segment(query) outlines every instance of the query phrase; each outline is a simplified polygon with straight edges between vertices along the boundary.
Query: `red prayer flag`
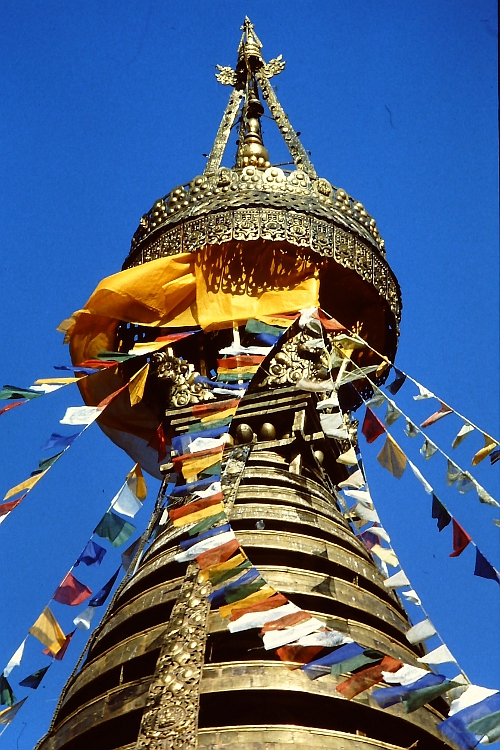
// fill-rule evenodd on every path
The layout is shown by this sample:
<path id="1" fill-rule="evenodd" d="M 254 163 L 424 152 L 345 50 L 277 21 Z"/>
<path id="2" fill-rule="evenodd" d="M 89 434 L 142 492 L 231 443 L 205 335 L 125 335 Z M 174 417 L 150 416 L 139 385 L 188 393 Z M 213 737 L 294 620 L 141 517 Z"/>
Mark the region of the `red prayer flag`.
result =
<path id="1" fill-rule="evenodd" d="M 263 626 L 260 632 L 261 636 L 267 632 L 275 630 L 281 630 L 293 626 L 309 619 L 313 616 L 309 612 L 302 611 L 292 613 L 281 618 L 268 623 Z"/>
<path id="2" fill-rule="evenodd" d="M 63 645 L 59 651 L 55 654 L 47 648 L 43 649 L 43 653 L 57 660 L 62 660 L 67 650 L 71 640 L 76 631 L 76 629 L 70 633 L 66 636 L 65 641 Z"/>
<path id="3" fill-rule="evenodd" d="M 452 518 L 453 534 L 453 551 L 450 555 L 450 557 L 458 557 L 465 549 L 472 540 L 470 536 L 467 533 L 458 523 L 454 518 Z"/>
<path id="4" fill-rule="evenodd" d="M 9 513 L 25 498 L 28 493 L 26 491 L 21 497 L 16 500 L 8 502 L 2 503 L 0 505 L 0 516 L 6 515 Z"/>
<path id="5" fill-rule="evenodd" d="M 351 676 L 351 677 L 337 685 L 336 690 L 349 700 L 369 688 L 383 680 L 382 672 L 395 672 L 403 666 L 403 663 L 389 656 L 385 656 L 379 664 L 374 666 L 369 667 Z"/>
<path id="6" fill-rule="evenodd" d="M 74 369 L 78 369 L 80 367 L 101 369 L 104 368 L 109 368 L 114 367 L 120 363 L 116 361 L 103 361 L 94 359 L 90 359 L 80 363 L 74 366 Z"/>
<path id="7" fill-rule="evenodd" d="M 115 398 L 122 392 L 128 389 L 129 385 L 128 382 L 127 384 L 123 386 L 117 390 L 113 392 L 101 401 L 97 406 L 100 407 L 106 407 Z"/>
<path id="8" fill-rule="evenodd" d="M 367 406 L 361 432 L 365 437 L 368 443 L 372 443 L 381 435 L 386 431 L 384 425 L 372 411 Z"/>
<path id="9" fill-rule="evenodd" d="M 429 416 L 419 427 L 424 428 L 430 426 L 444 417 L 449 414 L 453 413 L 453 409 L 452 409 L 447 405 L 440 401 L 441 408 L 436 412 Z"/>
<path id="10" fill-rule="evenodd" d="M 84 601 L 91 596 L 92 592 L 90 589 L 79 581 L 69 572 L 54 593 L 53 598 L 57 602 L 71 606 L 79 605 Z"/>
<path id="11" fill-rule="evenodd" d="M 155 340 L 155 342 L 172 342 L 172 343 L 199 332 L 197 329 L 193 331 L 181 332 L 175 333 L 171 333 L 167 335 L 158 337 Z"/>
<path id="12" fill-rule="evenodd" d="M 260 365 L 266 357 L 262 355 L 237 355 L 235 356 L 231 356 L 224 359 L 217 359 L 218 366 L 228 369 L 232 369 L 240 367 Z"/>
<path id="13" fill-rule="evenodd" d="M 242 609 L 238 610 L 231 615 L 230 621 L 234 621 L 243 615 L 248 613 L 263 612 L 268 611 L 287 604 L 289 600 L 283 595 L 278 593 L 265 600 L 254 604 Z"/>
<path id="14" fill-rule="evenodd" d="M 323 650 L 324 646 L 309 646 L 287 645 L 277 649 L 276 653 L 282 661 L 294 662 L 299 665 L 308 663 L 316 658 L 317 655 Z"/>
<path id="15" fill-rule="evenodd" d="M 201 570 L 212 567 L 216 565 L 227 561 L 240 547 L 238 540 L 234 539 L 220 546 L 200 554 L 196 559 Z"/>
<path id="16" fill-rule="evenodd" d="M 199 511 L 216 504 L 220 503 L 224 498 L 222 491 L 221 493 L 217 493 L 209 497 L 205 498 L 199 500 L 169 511 L 169 516 L 172 521 L 195 512 Z"/>
<path id="17" fill-rule="evenodd" d="M 4 414 L 6 412 L 12 409 L 25 403 L 27 403 L 27 399 L 22 401 L 17 401 L 7 405 L 0 409 L 0 416 Z"/>
<path id="18" fill-rule="evenodd" d="M 163 427 L 163 423 L 160 423 L 156 431 L 153 435 L 148 444 L 148 447 L 151 447 L 157 451 L 158 455 L 158 462 L 162 461 L 167 455 L 165 436 Z"/>
<path id="19" fill-rule="evenodd" d="M 192 409 L 192 414 L 195 416 L 202 417 L 207 415 L 234 408 L 238 406 L 241 399 L 223 399 L 225 400 L 213 401 L 199 404 L 195 404 Z"/>
<path id="20" fill-rule="evenodd" d="M 325 314 L 319 309 L 316 317 L 320 320 L 323 326 L 326 330 L 331 331 L 338 332 L 347 330 L 348 329 L 344 326 L 334 318 L 327 318 Z"/>

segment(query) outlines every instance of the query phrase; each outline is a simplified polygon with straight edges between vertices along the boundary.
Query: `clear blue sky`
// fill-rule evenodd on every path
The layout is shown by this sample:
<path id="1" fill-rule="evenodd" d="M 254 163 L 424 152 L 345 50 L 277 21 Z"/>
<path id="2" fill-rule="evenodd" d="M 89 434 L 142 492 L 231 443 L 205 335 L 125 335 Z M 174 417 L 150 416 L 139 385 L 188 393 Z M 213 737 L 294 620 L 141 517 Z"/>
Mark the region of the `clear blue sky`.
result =
<path id="1" fill-rule="evenodd" d="M 404 307 L 398 365 L 485 430 L 498 436 L 498 229 L 496 55 L 496 3 L 492 0 L 396 2 L 282 2 L 162 3 L 155 0 L 79 4 L 49 1 L 4 0 L 0 50 L 2 72 L 1 173 L 2 382 L 28 386 L 38 377 L 56 375 L 52 365 L 68 363 L 68 354 L 55 328 L 61 320 L 82 306 L 100 279 L 120 269 L 140 217 L 162 194 L 201 173 L 230 91 L 214 79 L 214 64 L 234 65 L 243 17 L 249 14 L 264 45 L 265 59 L 283 54 L 288 66 L 276 81 L 280 98 L 320 174 L 361 201 L 376 219 L 403 292 Z M 2 579 L 0 587 L 0 667 L 8 661 L 81 550 L 133 462 L 93 427 L 79 440 L 0 528 Z M 410 475 L 397 482 L 375 462 L 378 443 L 363 451 L 375 501 L 406 571 L 440 633 L 473 682 L 500 688 L 498 635 L 500 586 L 473 576 L 474 558 L 471 550 L 450 561 L 451 531 L 438 532 L 430 516 L 430 500 Z M 69 387 L 1 416 L 2 494 L 37 467 L 41 446 L 58 425 L 66 406 L 80 403 L 77 391 Z M 78 633 L 64 662 L 54 665 L 0 741 L 2 747 L 30 750 L 47 727 L 60 690 L 85 640 Z M 496 567 L 500 567 L 498 512 L 479 503 L 475 494 L 461 496 L 444 485 L 445 464 L 437 457 L 428 465 L 419 465 L 453 513 Z M 81 570 L 81 578 L 96 591 L 118 567 L 119 551 L 109 552 L 100 571 Z M 30 637 L 23 664 L 11 674 L 12 685 L 48 662 Z M 460 423 L 451 416 L 429 430 L 446 451 Z M 484 461 L 474 475 L 498 499 L 498 467 Z M 412 403 L 410 387 L 400 398 L 418 422 L 430 413 L 429 403 Z M 287 158 L 268 120 L 264 134 L 274 162 Z M 473 435 L 455 453 L 466 469 L 480 441 Z M 52 606 L 66 633 L 79 608 Z M 398 422 L 393 433 L 416 462 L 420 443 L 403 437 Z M 137 524 L 145 524 L 158 484 L 150 479 L 151 495 Z"/>

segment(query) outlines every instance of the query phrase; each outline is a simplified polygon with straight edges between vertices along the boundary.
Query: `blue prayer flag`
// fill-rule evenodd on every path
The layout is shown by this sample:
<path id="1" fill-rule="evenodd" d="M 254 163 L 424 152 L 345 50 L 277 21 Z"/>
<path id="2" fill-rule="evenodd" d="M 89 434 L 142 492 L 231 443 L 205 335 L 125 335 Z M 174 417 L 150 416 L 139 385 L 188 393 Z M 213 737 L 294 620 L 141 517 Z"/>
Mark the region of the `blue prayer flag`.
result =
<path id="1" fill-rule="evenodd" d="M 46 667 L 38 670 L 30 675 L 19 682 L 19 685 L 33 689 L 37 689 L 46 673 L 50 667 L 50 664 Z"/>
<path id="2" fill-rule="evenodd" d="M 223 525 L 215 528 L 205 532 L 197 536 L 187 540 L 181 541 L 179 544 L 182 550 L 188 550 L 192 546 L 197 543 L 217 535 L 223 533 L 231 531 L 231 527 L 228 523 Z"/>
<path id="3" fill-rule="evenodd" d="M 42 446 L 41 450 L 47 450 L 54 447 L 66 447 L 71 445 L 74 441 L 82 432 L 77 433 L 69 436 L 63 435 L 56 433 L 52 433 L 50 437 L 46 443 Z"/>
<path id="4" fill-rule="evenodd" d="M 474 573 L 476 576 L 494 580 L 500 584 L 500 579 L 496 571 L 486 558 L 482 554 L 476 546 L 476 557 Z"/>
<path id="5" fill-rule="evenodd" d="M 388 390 L 392 395 L 396 395 L 397 393 L 403 385 L 406 379 L 406 375 L 395 367 L 393 367 L 395 375 L 394 381 L 390 384 L 385 386 L 386 390 Z"/>
<path id="6" fill-rule="evenodd" d="M 96 566 L 100 565 L 106 553 L 106 549 L 90 539 L 74 565 L 76 568 L 81 562 L 88 566 Z"/>
<path id="7" fill-rule="evenodd" d="M 121 565 L 112 577 L 93 598 L 88 601 L 89 606 L 96 607 L 101 606 L 106 600 L 116 580 L 121 569 Z"/>
<path id="8" fill-rule="evenodd" d="M 451 521 L 451 516 L 445 507 L 433 493 L 432 498 L 432 518 L 437 519 L 437 526 L 439 531 L 442 531 Z"/>
<path id="9" fill-rule="evenodd" d="M 342 646 L 317 660 L 304 664 L 301 668 L 307 675 L 311 679 L 315 679 L 323 675 L 329 674 L 331 666 L 364 653 L 365 648 L 354 642 Z"/>

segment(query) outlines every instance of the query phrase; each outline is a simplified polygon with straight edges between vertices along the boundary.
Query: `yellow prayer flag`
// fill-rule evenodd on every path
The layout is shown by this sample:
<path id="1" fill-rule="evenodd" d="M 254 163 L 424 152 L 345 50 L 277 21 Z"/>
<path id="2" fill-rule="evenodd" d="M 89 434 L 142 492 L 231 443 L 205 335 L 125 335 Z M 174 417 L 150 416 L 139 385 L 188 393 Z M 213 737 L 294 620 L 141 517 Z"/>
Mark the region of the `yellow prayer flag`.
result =
<path id="1" fill-rule="evenodd" d="M 380 464 L 398 479 L 402 476 L 406 467 L 407 457 L 399 446 L 389 433 L 387 437 L 384 445 L 377 458 Z"/>
<path id="2" fill-rule="evenodd" d="M 31 490 L 42 477 L 47 473 L 48 469 L 27 479 L 9 490 L 6 494 L 3 499 L 4 501 L 26 490 L 27 491 Z"/>
<path id="3" fill-rule="evenodd" d="M 178 518 L 173 521 L 173 527 L 181 527 L 193 523 L 195 523 L 203 519 L 221 512 L 224 511 L 224 505 L 222 502 L 217 504 Z"/>
<path id="4" fill-rule="evenodd" d="M 231 570 L 244 562 L 247 558 L 245 552 L 240 552 L 234 557 L 225 562 L 203 570 L 198 575 L 200 582 L 204 582 L 210 579 L 210 580 L 222 574 Z"/>
<path id="5" fill-rule="evenodd" d="M 126 481 L 129 488 L 137 498 L 139 500 L 144 501 L 147 495 L 147 487 L 140 465 L 137 463 L 130 472 L 126 475 Z"/>
<path id="6" fill-rule="evenodd" d="M 227 417 L 232 416 L 236 413 L 238 406 L 222 411 L 213 413 L 201 418 L 201 423 L 206 423 L 223 419 Z"/>
<path id="7" fill-rule="evenodd" d="M 490 436 L 484 433 L 483 432 L 484 440 L 485 444 L 483 448 L 478 451 L 474 456 L 472 460 L 472 465 L 475 466 L 481 462 L 485 458 L 500 444 Z"/>
<path id="8" fill-rule="evenodd" d="M 219 462 L 221 459 L 223 449 L 222 445 L 220 452 L 217 452 L 212 455 L 205 456 L 201 458 L 186 459 L 182 464 L 182 468 L 181 470 L 185 480 L 196 475 Z"/>
<path id="9" fill-rule="evenodd" d="M 250 365 L 246 366 L 242 366 L 233 368 L 227 368 L 220 366 L 217 371 L 219 375 L 226 374 L 253 374 L 257 372 L 260 366 L 261 365 Z"/>
<path id="10" fill-rule="evenodd" d="M 277 592 L 270 585 L 265 585 L 265 586 L 241 600 L 230 604 L 225 605 L 219 608 L 219 614 L 223 619 L 229 617 L 234 612 L 265 600 L 269 598 Z"/>
<path id="11" fill-rule="evenodd" d="M 135 405 L 141 401 L 143 397 L 146 382 L 149 370 L 149 361 L 136 373 L 130 381 L 128 386 L 129 390 L 131 407 Z"/>
<path id="12" fill-rule="evenodd" d="M 36 385 L 47 384 L 58 384 L 62 385 L 71 384 L 77 382 L 82 378 L 74 377 L 57 377 L 55 378 L 45 378 L 37 379 L 34 384 Z"/>
<path id="13" fill-rule="evenodd" d="M 65 644 L 66 637 L 48 606 L 46 607 L 35 623 L 30 628 L 29 632 L 51 651 L 55 656 Z"/>
<path id="14" fill-rule="evenodd" d="M 141 355 L 155 352 L 161 350 L 173 342 L 163 341 L 160 342 L 137 342 L 131 350 L 129 350 L 129 354 Z"/>

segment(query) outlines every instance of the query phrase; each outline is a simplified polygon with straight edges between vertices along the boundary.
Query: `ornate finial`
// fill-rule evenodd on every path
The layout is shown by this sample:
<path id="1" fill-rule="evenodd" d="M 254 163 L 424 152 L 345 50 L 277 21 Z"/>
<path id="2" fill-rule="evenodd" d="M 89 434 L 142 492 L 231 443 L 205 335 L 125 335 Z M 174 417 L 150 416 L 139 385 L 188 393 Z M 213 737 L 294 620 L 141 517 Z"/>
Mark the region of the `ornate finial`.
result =
<path id="1" fill-rule="evenodd" d="M 254 75 L 257 70 L 261 70 L 268 79 L 280 73 L 284 70 L 286 63 L 282 58 L 281 53 L 278 57 L 271 60 L 266 64 L 263 59 L 260 51 L 263 46 L 255 32 L 254 27 L 249 18 L 245 17 L 244 24 L 240 27 L 243 32 L 238 48 L 238 62 L 235 70 L 228 66 L 216 66 L 219 72 L 215 74 L 218 82 L 224 85 L 230 85 L 234 87 L 240 86 L 244 86 L 248 75 Z"/>
<path id="2" fill-rule="evenodd" d="M 264 63 L 260 51 L 263 46 L 256 34 L 253 25 L 248 17 L 246 16 L 242 27 L 240 27 L 243 32 L 238 51 L 239 58 L 243 57 L 249 70 L 252 62 L 252 58 L 254 58 L 261 63 Z"/>

